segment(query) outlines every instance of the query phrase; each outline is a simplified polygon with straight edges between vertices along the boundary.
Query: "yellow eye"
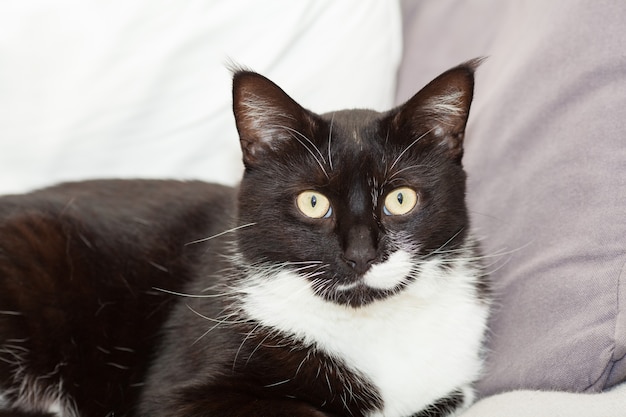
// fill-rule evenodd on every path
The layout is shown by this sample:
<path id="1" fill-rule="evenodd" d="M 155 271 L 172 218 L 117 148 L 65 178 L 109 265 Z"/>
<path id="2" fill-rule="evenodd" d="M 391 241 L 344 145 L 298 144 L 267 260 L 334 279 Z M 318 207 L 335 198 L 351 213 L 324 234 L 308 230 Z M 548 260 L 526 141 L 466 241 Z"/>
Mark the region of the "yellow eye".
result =
<path id="1" fill-rule="evenodd" d="M 299 209 L 306 217 L 317 219 L 330 217 L 332 213 L 332 209 L 330 205 L 330 202 L 327 197 L 320 193 L 315 191 L 304 191 L 298 195 L 296 202 Z"/>
<path id="2" fill-rule="evenodd" d="M 383 210 L 386 215 L 394 215 L 394 216 L 407 214 L 414 208 L 417 203 L 418 199 L 417 193 L 413 190 L 407 187 L 402 187 L 394 190 L 387 195 L 385 199 Z"/>

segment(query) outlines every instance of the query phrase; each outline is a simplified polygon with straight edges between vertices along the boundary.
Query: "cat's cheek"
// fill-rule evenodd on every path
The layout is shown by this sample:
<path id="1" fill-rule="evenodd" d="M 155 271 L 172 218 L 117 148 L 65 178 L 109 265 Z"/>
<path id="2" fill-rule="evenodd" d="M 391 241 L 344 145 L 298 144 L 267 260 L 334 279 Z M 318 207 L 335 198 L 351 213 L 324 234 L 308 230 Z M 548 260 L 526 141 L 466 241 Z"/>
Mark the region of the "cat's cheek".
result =
<path id="1" fill-rule="evenodd" d="M 337 238 L 335 227 L 335 222 L 333 218 L 312 219 L 299 215 L 294 216 L 290 216 L 290 221 L 288 225 L 279 226 L 280 234 L 276 239 L 285 239 L 285 235 L 289 236 L 289 241 L 284 243 L 284 247 L 289 254 L 286 260 L 292 260 L 297 259 L 301 261 L 322 261 L 325 263 L 333 263 L 336 254 L 341 252 Z"/>
<path id="2" fill-rule="evenodd" d="M 401 250 L 394 252 L 383 262 L 373 265 L 368 272 L 364 275 L 363 280 L 364 284 L 371 288 L 378 290 L 393 290 L 405 283 L 411 274 L 414 267 L 411 255 L 408 252 Z"/>

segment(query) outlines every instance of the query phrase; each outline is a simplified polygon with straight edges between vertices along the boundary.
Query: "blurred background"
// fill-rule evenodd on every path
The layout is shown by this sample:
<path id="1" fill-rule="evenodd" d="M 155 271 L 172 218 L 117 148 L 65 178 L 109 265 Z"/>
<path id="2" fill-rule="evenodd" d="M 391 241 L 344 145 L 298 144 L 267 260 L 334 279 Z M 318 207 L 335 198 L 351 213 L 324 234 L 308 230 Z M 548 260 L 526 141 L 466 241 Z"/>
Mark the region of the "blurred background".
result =
<path id="1" fill-rule="evenodd" d="M 396 85 L 395 78 L 402 50 L 400 6 L 397 0 L 275 0 L 269 1 L 237 0 L 5 0 L 0 2 L 0 194 L 20 192 L 62 181 L 107 177 L 197 178 L 231 184 L 238 182 L 242 168 L 235 126 L 231 111 L 231 74 L 228 65 L 237 64 L 261 73 L 273 80 L 304 106 L 319 113 L 353 106 L 383 110 L 392 107 Z"/>

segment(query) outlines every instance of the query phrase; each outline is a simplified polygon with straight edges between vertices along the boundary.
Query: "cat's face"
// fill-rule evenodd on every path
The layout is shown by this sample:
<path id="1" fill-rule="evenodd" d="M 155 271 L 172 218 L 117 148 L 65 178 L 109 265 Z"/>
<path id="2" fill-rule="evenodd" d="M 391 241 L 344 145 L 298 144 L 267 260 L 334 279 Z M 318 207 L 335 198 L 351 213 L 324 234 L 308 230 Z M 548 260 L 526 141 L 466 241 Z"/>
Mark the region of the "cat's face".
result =
<path id="1" fill-rule="evenodd" d="M 239 249 L 246 263 L 260 270 L 278 271 L 286 268 L 309 280 L 316 294 L 336 303 L 359 307 L 402 291 L 410 282 L 419 278 L 421 263 L 433 256 L 452 256 L 464 243 L 468 226 L 465 198 L 465 176 L 461 164 L 463 135 L 472 97 L 474 64 L 467 64 L 444 73 L 402 106 L 386 113 L 361 110 L 347 110 L 321 115 L 305 110 L 270 81 L 257 74 L 246 72 L 236 73 L 234 83 L 234 107 L 246 168 L 240 191 L 239 208 L 239 225 L 254 224 L 238 231 Z"/>

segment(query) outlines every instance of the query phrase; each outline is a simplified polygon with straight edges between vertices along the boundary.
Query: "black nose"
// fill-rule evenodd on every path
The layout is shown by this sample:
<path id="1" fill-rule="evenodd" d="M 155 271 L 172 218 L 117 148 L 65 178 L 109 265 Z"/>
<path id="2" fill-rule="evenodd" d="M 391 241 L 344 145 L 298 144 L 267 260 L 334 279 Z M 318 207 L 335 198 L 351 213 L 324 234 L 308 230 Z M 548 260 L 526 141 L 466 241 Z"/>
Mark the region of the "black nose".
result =
<path id="1" fill-rule="evenodd" d="M 342 259 L 353 269 L 359 274 L 363 274 L 368 271 L 371 266 L 375 261 L 377 257 L 377 250 L 375 245 L 375 241 L 369 229 L 364 226 L 356 226 L 350 230 Z"/>

